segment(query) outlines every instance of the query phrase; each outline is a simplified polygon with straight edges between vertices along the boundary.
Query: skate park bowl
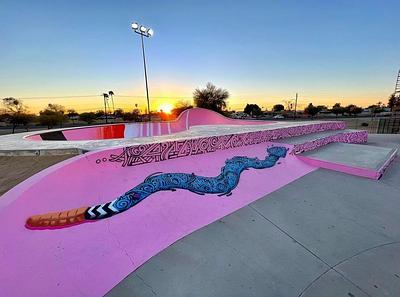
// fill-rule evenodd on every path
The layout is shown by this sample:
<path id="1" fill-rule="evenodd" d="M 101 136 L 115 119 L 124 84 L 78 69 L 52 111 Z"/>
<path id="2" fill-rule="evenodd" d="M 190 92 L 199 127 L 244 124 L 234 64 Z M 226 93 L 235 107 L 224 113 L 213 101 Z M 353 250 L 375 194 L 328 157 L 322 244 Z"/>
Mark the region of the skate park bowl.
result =
<path id="1" fill-rule="evenodd" d="M 19 140 L 31 145 L 68 142 L 77 144 L 82 139 L 92 141 L 117 138 L 152 138 L 141 143 L 131 143 L 92 150 L 56 164 L 32 176 L 10 190 L 0 198 L 0 230 L 4 242 L 0 247 L 0 261 L 6 269 L 0 270 L 0 296 L 102 296 L 148 260 L 184 237 L 224 217 L 322 167 L 337 171 L 374 179 L 380 178 L 398 151 L 367 146 L 367 131 L 348 130 L 343 122 L 336 121 L 280 122 L 232 120 L 202 109 L 192 109 L 185 112 L 175 122 L 122 124 L 76 129 L 67 129 L 33 134 Z M 195 134 L 190 129 L 205 125 L 205 129 Z M 184 137 L 176 138 L 172 134 L 188 131 Z M 15 286 L 15 279 L 23 281 L 25 286 Z M 59 136 L 42 136 L 59 131 Z M 357 153 L 358 159 L 350 158 Z"/>
<path id="2" fill-rule="evenodd" d="M 43 132 L 24 137 L 28 140 L 39 141 L 44 140 L 67 141 L 94 140 L 133 138 L 159 136 L 173 134 L 188 130 L 192 127 L 196 126 L 213 125 L 263 125 L 275 122 L 251 120 L 236 120 L 225 117 L 220 114 L 210 110 L 199 108 L 188 109 L 181 113 L 176 120 L 167 122 L 147 122 L 127 123 L 103 125 L 92 127 L 87 127 L 64 129 L 47 132 Z"/>

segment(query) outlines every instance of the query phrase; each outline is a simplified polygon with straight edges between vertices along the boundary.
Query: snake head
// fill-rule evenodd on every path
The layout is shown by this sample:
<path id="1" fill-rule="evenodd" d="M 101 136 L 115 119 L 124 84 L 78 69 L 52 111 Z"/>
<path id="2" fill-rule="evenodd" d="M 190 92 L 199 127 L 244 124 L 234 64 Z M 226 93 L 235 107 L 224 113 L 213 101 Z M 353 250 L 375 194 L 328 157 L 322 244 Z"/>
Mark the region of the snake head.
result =
<path id="1" fill-rule="evenodd" d="M 267 148 L 267 151 L 270 156 L 275 156 L 279 158 L 283 158 L 287 156 L 286 155 L 288 150 L 286 147 L 280 147 L 276 146 L 278 147 L 271 147 Z"/>

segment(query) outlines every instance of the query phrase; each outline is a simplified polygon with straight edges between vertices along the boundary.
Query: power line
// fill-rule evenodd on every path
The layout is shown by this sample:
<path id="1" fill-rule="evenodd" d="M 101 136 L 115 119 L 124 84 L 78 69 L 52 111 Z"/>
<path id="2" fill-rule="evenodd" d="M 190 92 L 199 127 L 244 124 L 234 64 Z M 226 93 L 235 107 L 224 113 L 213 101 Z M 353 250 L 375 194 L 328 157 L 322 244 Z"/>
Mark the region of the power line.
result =
<path id="1" fill-rule="evenodd" d="M 43 96 L 21 97 L 17 97 L 16 95 L 16 98 L 21 99 L 53 99 L 58 99 L 79 98 L 100 97 L 104 96 L 102 94 L 98 94 L 96 95 L 74 95 L 52 96 Z M 193 99 L 193 95 L 185 96 L 176 96 L 172 95 L 170 96 L 152 96 L 152 98 L 159 98 L 172 99 L 170 98 L 179 99 Z M 146 96 L 138 95 L 119 95 L 117 94 L 113 96 L 115 97 L 130 98 L 146 98 Z M 232 94 L 234 95 L 230 98 L 249 96 L 267 96 L 264 94 L 252 94 L 248 93 L 250 94 Z"/>
<path id="2" fill-rule="evenodd" d="M 44 96 L 26 97 L 16 97 L 19 99 L 29 100 L 32 99 L 62 99 L 75 98 L 92 97 L 100 97 L 103 95 L 74 95 L 70 96 Z"/>
<path id="3" fill-rule="evenodd" d="M 15 98 L 26 100 L 32 100 L 51 99 L 61 99 L 82 98 L 88 98 L 101 97 L 104 95 L 72 95 L 70 96 L 44 96 L 24 97 L 17 97 Z M 190 96 L 152 96 L 152 98 L 167 99 L 172 99 L 170 98 L 177 99 L 192 99 L 192 97 Z M 114 97 L 129 98 L 146 98 L 146 96 L 134 95 L 114 95 Z"/>
<path id="4" fill-rule="evenodd" d="M 178 99 L 180 98 L 185 99 L 189 98 L 192 99 L 192 96 L 174 96 L 170 95 L 172 96 L 151 96 L 151 98 L 159 98 L 163 99 L 163 98 L 168 99 L 175 98 L 173 99 Z M 115 95 L 115 97 L 119 97 L 134 98 L 146 98 L 146 96 L 129 95 Z"/>

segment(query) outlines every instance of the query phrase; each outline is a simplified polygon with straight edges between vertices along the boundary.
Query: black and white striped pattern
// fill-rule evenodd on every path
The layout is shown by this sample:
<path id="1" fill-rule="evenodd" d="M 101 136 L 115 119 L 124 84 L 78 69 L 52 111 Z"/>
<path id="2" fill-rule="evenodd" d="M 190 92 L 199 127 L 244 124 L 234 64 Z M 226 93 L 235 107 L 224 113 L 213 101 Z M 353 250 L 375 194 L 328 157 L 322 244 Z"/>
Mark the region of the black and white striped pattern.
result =
<path id="1" fill-rule="evenodd" d="M 120 212 L 114 207 L 113 206 L 113 201 L 107 203 L 94 206 L 87 209 L 85 214 L 85 218 L 89 220 L 93 220 L 105 218 L 110 217 Z"/>

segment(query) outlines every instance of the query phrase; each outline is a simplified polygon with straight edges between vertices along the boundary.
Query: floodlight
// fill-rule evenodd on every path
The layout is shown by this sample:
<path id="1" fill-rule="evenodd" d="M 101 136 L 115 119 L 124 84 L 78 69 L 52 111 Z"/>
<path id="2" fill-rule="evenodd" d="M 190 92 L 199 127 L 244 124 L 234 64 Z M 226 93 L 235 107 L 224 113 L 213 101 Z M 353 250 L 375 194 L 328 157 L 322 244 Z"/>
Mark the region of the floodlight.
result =
<path id="1" fill-rule="evenodd" d="M 149 36 L 153 36 L 154 32 L 153 29 L 149 28 L 147 32 L 147 33 Z"/>
<path id="2" fill-rule="evenodd" d="M 140 26 L 140 31 L 142 32 L 146 32 L 147 30 L 147 28 L 143 26 Z"/>
<path id="3" fill-rule="evenodd" d="M 139 24 L 135 22 L 134 24 L 133 22 L 131 26 L 133 30 L 137 30 L 139 28 Z"/>

